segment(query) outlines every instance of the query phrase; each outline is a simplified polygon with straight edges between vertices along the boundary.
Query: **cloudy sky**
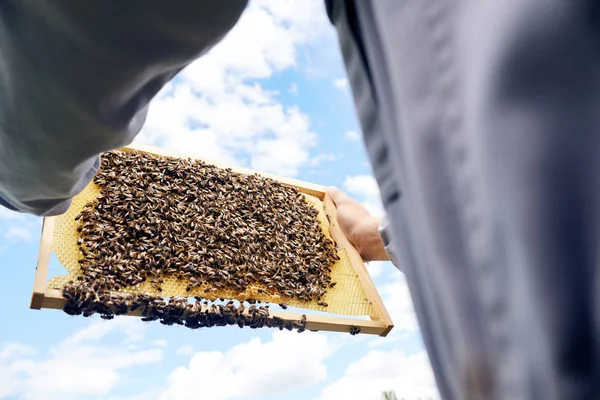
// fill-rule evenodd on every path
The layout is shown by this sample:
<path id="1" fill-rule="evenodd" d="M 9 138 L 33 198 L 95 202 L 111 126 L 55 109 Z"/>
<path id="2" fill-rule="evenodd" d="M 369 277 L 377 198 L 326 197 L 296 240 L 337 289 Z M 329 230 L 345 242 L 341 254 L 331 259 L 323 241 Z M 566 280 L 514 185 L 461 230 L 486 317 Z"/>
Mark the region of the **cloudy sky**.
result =
<path id="1" fill-rule="evenodd" d="M 396 326 L 387 338 L 327 333 L 302 333 L 242 329 L 229 327 L 194 331 L 179 327 L 169 327 L 125 317 L 109 321 L 72 317 L 55 310 L 28 310 L 39 243 L 40 219 L 0 210 L 0 399 L 100 399 L 105 400 L 268 399 L 362 400 L 379 399 L 383 390 L 395 390 L 402 399 L 438 398 L 404 278 L 390 263 L 371 263 L 368 268 Z M 188 67 L 154 99 L 139 141 L 321 184 L 338 186 L 365 204 L 373 213 L 382 213 L 377 188 L 370 172 L 334 32 L 327 21 L 321 0 L 254 0 L 232 32 L 206 56 Z M 61 274 L 61 267 L 53 260 L 50 273 Z"/>

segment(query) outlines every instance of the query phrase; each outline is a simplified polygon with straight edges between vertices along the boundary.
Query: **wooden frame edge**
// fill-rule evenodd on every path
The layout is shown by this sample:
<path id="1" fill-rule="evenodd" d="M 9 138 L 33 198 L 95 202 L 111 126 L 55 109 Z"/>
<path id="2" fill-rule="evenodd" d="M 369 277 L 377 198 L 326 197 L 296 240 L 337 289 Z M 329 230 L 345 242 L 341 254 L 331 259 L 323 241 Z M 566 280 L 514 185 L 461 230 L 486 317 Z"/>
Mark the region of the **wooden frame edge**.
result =
<path id="1" fill-rule="evenodd" d="M 35 273 L 33 293 L 30 305 L 30 309 L 41 309 L 43 305 L 47 288 L 47 281 L 51 251 L 52 241 L 54 231 L 55 217 L 45 217 L 43 220 L 42 231 L 39 254 Z"/>
<path id="2" fill-rule="evenodd" d="M 326 214 L 329 220 L 331 233 L 335 241 L 346 250 L 351 263 L 364 289 L 369 301 L 371 301 L 379 315 L 378 320 L 384 324 L 387 328 L 379 335 L 385 336 L 393 329 L 394 325 L 388 312 L 373 282 L 359 253 L 342 232 L 337 220 L 337 210 L 335 205 L 327 193 L 326 193 L 323 199 L 324 206 Z"/>
<path id="3" fill-rule="evenodd" d="M 391 328 L 381 321 L 365 320 L 346 318 L 340 318 L 322 315 L 307 314 L 279 311 L 271 311 L 269 315 L 281 318 L 286 321 L 296 321 L 301 319 L 302 315 L 306 315 L 306 330 L 316 331 L 349 332 L 351 326 L 355 326 L 361 329 L 360 334 L 371 334 L 385 336 L 389 330 Z M 63 310 L 66 301 L 59 290 L 53 289 L 47 289 L 44 294 L 42 308 Z M 141 316 L 139 311 L 126 315 L 133 316 Z"/>

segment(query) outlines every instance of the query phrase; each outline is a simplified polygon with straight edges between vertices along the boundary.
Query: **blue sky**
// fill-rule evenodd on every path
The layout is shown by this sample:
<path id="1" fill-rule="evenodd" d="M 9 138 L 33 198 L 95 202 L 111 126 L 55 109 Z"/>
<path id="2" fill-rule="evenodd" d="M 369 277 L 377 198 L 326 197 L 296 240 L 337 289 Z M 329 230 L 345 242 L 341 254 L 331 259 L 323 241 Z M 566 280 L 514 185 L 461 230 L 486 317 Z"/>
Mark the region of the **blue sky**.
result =
<path id="1" fill-rule="evenodd" d="M 219 328 L 194 331 L 122 317 L 111 321 L 70 317 L 60 311 L 29 309 L 42 220 L 0 209 L 0 341 L 0 399 L 102 399 L 109 400 L 176 399 L 334 399 L 379 400 L 381 391 L 393 389 L 405 400 L 437 396 L 404 278 L 390 263 L 371 263 L 368 267 L 397 327 L 385 338 L 327 333 L 295 333 L 233 328 Z M 210 158 L 344 189 L 375 213 L 382 213 L 376 185 L 371 176 L 335 36 L 325 16 L 321 1 L 253 1 L 234 30 L 202 59 L 188 67 L 154 99 L 145 127 L 136 140 Z M 61 273 L 61 266 L 53 259 L 51 273 Z"/>

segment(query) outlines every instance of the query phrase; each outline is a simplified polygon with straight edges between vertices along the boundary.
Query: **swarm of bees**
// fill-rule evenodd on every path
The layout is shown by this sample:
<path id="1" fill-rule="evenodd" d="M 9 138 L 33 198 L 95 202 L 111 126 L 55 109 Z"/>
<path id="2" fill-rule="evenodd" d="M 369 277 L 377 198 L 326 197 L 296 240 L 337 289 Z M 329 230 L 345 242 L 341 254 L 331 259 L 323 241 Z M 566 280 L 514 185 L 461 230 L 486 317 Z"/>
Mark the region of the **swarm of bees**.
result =
<path id="1" fill-rule="evenodd" d="M 68 301 L 65 311 L 74 314 L 98 313 L 107 318 L 140 309 L 146 319 L 195 327 L 233 324 L 289 327 L 270 317 L 266 308 L 227 305 L 204 308 L 200 305 L 190 305 L 186 299 L 163 300 L 160 296 L 117 296 L 110 293 L 148 281 L 160 293 L 164 276 L 172 276 L 187 283 L 187 292 L 199 287 L 210 290 L 226 289 L 241 293 L 251 285 L 259 285 L 269 292 L 328 307 L 322 299 L 328 288 L 335 286 L 330 277 L 331 267 L 339 258 L 334 242 L 323 233 L 316 210 L 297 189 L 258 175 L 247 175 L 220 168 L 195 160 L 155 156 L 141 152 L 113 151 L 102 156 L 102 166 L 94 180 L 100 191 L 98 198 L 85 206 L 81 214 L 77 215 L 79 236 L 78 245 L 83 257 L 79 261 L 81 272 L 77 284 L 67 285 L 63 291 Z"/>
<path id="2" fill-rule="evenodd" d="M 104 319 L 113 319 L 115 315 L 123 315 L 138 312 L 142 317 L 142 321 L 158 321 L 165 325 L 183 325 L 192 329 L 219 326 L 236 325 L 242 328 L 246 326 L 254 329 L 265 327 L 302 331 L 306 329 L 306 315 L 297 321 L 286 321 L 281 318 L 269 315 L 269 306 L 258 306 L 253 305 L 246 307 L 242 304 L 235 306 L 233 300 L 224 305 L 218 304 L 210 304 L 198 297 L 192 304 L 187 298 L 171 298 L 166 300 L 158 296 L 140 295 L 125 295 L 113 294 L 98 287 L 97 284 L 92 287 L 74 284 L 68 284 L 63 287 L 63 295 L 66 299 L 65 312 L 70 315 L 82 315 L 88 317 L 94 314 L 99 314 Z"/>

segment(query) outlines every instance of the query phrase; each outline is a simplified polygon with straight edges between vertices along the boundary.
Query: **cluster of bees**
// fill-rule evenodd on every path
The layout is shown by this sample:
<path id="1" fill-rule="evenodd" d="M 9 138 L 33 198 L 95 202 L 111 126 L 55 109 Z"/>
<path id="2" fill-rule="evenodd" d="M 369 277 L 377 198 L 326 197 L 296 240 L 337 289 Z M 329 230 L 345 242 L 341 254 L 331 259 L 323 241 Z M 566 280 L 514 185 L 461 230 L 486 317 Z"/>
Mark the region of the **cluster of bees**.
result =
<path id="1" fill-rule="evenodd" d="M 81 271 L 77 284 L 65 286 L 64 292 L 68 302 L 65 311 L 77 314 L 99 313 L 107 318 L 141 308 L 145 319 L 159 319 L 164 323 L 182 323 L 189 327 L 236 323 L 244 325 L 280 326 L 278 319 L 270 318 L 266 308 L 229 305 L 200 310 L 200 305 L 188 305 L 185 299 L 164 301 L 160 296 L 117 297 L 109 293 L 147 281 L 160 293 L 164 276 L 176 277 L 187 284 L 187 292 L 198 287 L 208 291 L 230 290 L 240 294 L 252 285 L 265 295 L 278 295 L 307 302 L 316 301 L 322 306 L 328 307 L 322 299 L 328 288 L 335 286 L 330 277 L 331 267 L 339 259 L 335 244 L 323 233 L 316 210 L 298 190 L 258 175 L 247 175 L 209 165 L 196 160 L 154 156 L 141 152 L 113 151 L 102 156 L 102 166 L 94 180 L 100 189 L 100 195 L 77 216 L 79 237 L 78 246 L 82 254 L 79 264 Z"/>
<path id="2" fill-rule="evenodd" d="M 306 329 L 306 317 L 304 314 L 301 320 L 295 321 L 287 321 L 269 314 L 268 306 L 259 306 L 251 305 L 247 307 L 243 304 L 236 306 L 232 300 L 225 305 L 217 304 L 210 304 L 200 298 L 195 298 L 195 302 L 191 303 L 187 298 L 176 298 L 164 299 L 158 296 L 142 295 L 125 295 L 113 294 L 105 290 L 100 290 L 96 287 L 86 287 L 82 285 L 69 283 L 63 287 L 63 295 L 66 300 L 64 311 L 70 315 L 82 315 L 88 317 L 94 314 L 99 314 L 104 319 L 112 319 L 116 315 L 121 315 L 139 313 L 144 321 L 159 321 L 165 325 L 183 325 L 192 329 L 207 327 L 236 325 L 242 328 L 246 326 L 254 329 L 265 327 L 302 331 Z"/>
<path id="3" fill-rule="evenodd" d="M 352 335 L 356 335 L 360 333 L 361 332 L 361 328 L 357 326 L 350 326 L 349 333 Z"/>

